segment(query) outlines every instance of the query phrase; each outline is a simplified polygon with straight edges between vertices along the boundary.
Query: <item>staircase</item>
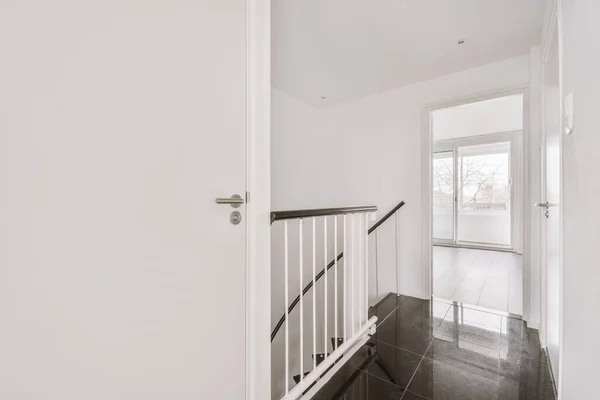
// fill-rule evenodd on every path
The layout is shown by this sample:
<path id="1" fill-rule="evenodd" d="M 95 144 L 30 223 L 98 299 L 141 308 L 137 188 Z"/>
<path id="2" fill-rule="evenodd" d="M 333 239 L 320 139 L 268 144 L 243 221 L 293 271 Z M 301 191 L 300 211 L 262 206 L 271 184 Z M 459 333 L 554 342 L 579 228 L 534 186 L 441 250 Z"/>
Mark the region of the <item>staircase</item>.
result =
<path id="1" fill-rule="evenodd" d="M 376 241 L 374 263 L 369 256 L 369 236 L 405 204 L 400 202 L 380 220 L 370 226 L 378 207 L 370 206 L 271 212 L 273 236 L 280 240 L 282 249 L 281 259 L 274 259 L 273 264 L 283 266 L 282 286 L 284 310 L 271 335 L 273 366 L 273 399 L 310 399 L 369 339 L 375 332 L 377 316 L 370 316 L 370 302 L 377 300 L 378 293 L 370 293 L 369 278 L 375 271 L 375 282 L 378 278 Z M 289 295 L 294 289 L 298 294 L 290 304 Z"/>

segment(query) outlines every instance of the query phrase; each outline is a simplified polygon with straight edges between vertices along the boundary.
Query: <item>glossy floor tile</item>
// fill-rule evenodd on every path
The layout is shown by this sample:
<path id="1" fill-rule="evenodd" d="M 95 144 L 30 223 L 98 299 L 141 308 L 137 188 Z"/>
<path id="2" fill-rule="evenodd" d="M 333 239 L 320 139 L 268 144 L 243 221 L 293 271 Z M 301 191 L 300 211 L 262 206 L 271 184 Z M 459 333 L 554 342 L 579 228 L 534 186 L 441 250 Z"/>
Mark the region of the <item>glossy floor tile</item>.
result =
<path id="1" fill-rule="evenodd" d="M 376 316 L 378 319 L 377 324 L 378 326 L 382 324 L 398 307 L 398 306 L 408 298 L 407 296 L 399 295 L 394 294 L 390 293 L 381 300 L 380 300 L 376 306 L 370 309 L 369 313 L 369 317 Z"/>
<path id="2" fill-rule="evenodd" d="M 518 315 L 522 315 L 522 256 L 511 253 L 448 247 L 433 246 L 433 287 L 434 297 L 445 299 Z"/>
<path id="3" fill-rule="evenodd" d="M 501 341 L 502 316 L 455 305 L 450 307 L 441 325 L 435 331 L 436 336 L 445 340 L 463 343 L 469 343 L 497 350 L 499 349 Z"/>
<path id="4" fill-rule="evenodd" d="M 409 387 L 411 391 L 427 399 L 497 399 L 499 384 L 497 380 L 489 379 L 440 361 L 430 359 L 426 357 L 424 357 Z"/>
<path id="5" fill-rule="evenodd" d="M 435 301 L 418 299 L 409 297 L 399 305 L 383 323 L 377 327 L 377 332 L 371 337 L 371 342 L 383 343 L 397 347 L 420 355 L 424 355 L 433 338 L 434 329 L 439 327 L 451 305 Z"/>
<path id="6" fill-rule="evenodd" d="M 420 355 L 383 343 L 378 343 L 372 347 L 373 354 L 376 354 L 376 358 L 368 365 L 361 367 L 355 364 L 356 368 L 361 368 L 366 372 L 376 377 L 400 387 L 406 389 L 422 358 Z"/>
<path id="7" fill-rule="evenodd" d="M 383 300 L 376 309 L 370 310 L 382 320 L 368 343 L 355 354 L 314 397 L 321 400 L 337 399 L 412 400 L 494 399 L 498 400 L 521 399 L 547 400 L 555 399 L 549 366 L 535 330 L 529 328 L 522 320 L 442 302 L 405 297 L 392 296 Z"/>
<path id="8" fill-rule="evenodd" d="M 454 340 L 446 340 L 435 336 L 425 356 L 430 359 L 436 361 L 461 369 L 492 380 L 498 380 L 499 376 L 499 358 L 497 350 L 492 349 L 467 342 L 458 342 Z"/>
<path id="9" fill-rule="evenodd" d="M 325 400 L 341 399 L 350 400 L 362 400 L 367 399 L 380 400 L 389 399 L 400 400 L 404 394 L 405 388 L 395 384 L 391 381 L 387 379 L 382 379 L 376 376 L 377 370 L 378 355 L 373 352 L 369 346 L 365 346 L 354 355 L 312 399 Z"/>

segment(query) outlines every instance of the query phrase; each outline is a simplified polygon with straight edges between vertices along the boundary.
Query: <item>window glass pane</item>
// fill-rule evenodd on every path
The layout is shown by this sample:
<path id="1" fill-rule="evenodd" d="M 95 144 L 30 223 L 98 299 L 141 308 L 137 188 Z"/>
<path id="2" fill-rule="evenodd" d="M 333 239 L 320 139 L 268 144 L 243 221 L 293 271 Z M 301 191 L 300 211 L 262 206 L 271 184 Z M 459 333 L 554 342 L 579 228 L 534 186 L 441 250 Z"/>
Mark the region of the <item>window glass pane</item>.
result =
<path id="1" fill-rule="evenodd" d="M 489 145 L 475 146 L 459 148 L 458 153 L 459 183 L 458 219 L 458 241 L 510 245 L 510 143 L 500 143 Z"/>
<path id="2" fill-rule="evenodd" d="M 454 187 L 453 183 L 454 175 L 453 152 L 449 152 L 435 153 L 433 159 L 433 237 L 437 239 L 454 240 Z"/>

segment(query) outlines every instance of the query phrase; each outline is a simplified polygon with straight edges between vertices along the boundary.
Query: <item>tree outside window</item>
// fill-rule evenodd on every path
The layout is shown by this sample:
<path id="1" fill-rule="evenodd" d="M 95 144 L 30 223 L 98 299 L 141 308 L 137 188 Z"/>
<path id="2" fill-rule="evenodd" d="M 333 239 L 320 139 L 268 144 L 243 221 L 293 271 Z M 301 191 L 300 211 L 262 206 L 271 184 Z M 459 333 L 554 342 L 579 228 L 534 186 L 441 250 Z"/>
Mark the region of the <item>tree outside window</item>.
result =
<path id="1" fill-rule="evenodd" d="M 459 156 L 458 161 L 458 178 L 459 208 L 462 212 L 493 211 L 507 211 L 510 197 L 508 152 L 498 153 L 499 154 L 471 155 Z M 440 208 L 452 207 L 453 197 L 453 160 L 449 158 L 434 160 L 434 183 L 433 188 L 435 205 Z"/>

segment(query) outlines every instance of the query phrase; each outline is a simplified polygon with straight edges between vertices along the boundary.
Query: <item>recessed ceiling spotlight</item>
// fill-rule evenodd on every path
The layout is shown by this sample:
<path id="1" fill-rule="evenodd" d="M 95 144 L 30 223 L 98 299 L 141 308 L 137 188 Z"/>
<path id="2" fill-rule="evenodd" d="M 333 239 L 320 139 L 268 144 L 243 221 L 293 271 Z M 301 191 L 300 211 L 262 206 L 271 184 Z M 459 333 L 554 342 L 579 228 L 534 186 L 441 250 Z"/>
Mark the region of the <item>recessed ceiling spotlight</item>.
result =
<path id="1" fill-rule="evenodd" d="M 457 43 L 458 44 L 460 45 L 465 43 L 467 41 L 464 39 L 459 39 Z"/>

